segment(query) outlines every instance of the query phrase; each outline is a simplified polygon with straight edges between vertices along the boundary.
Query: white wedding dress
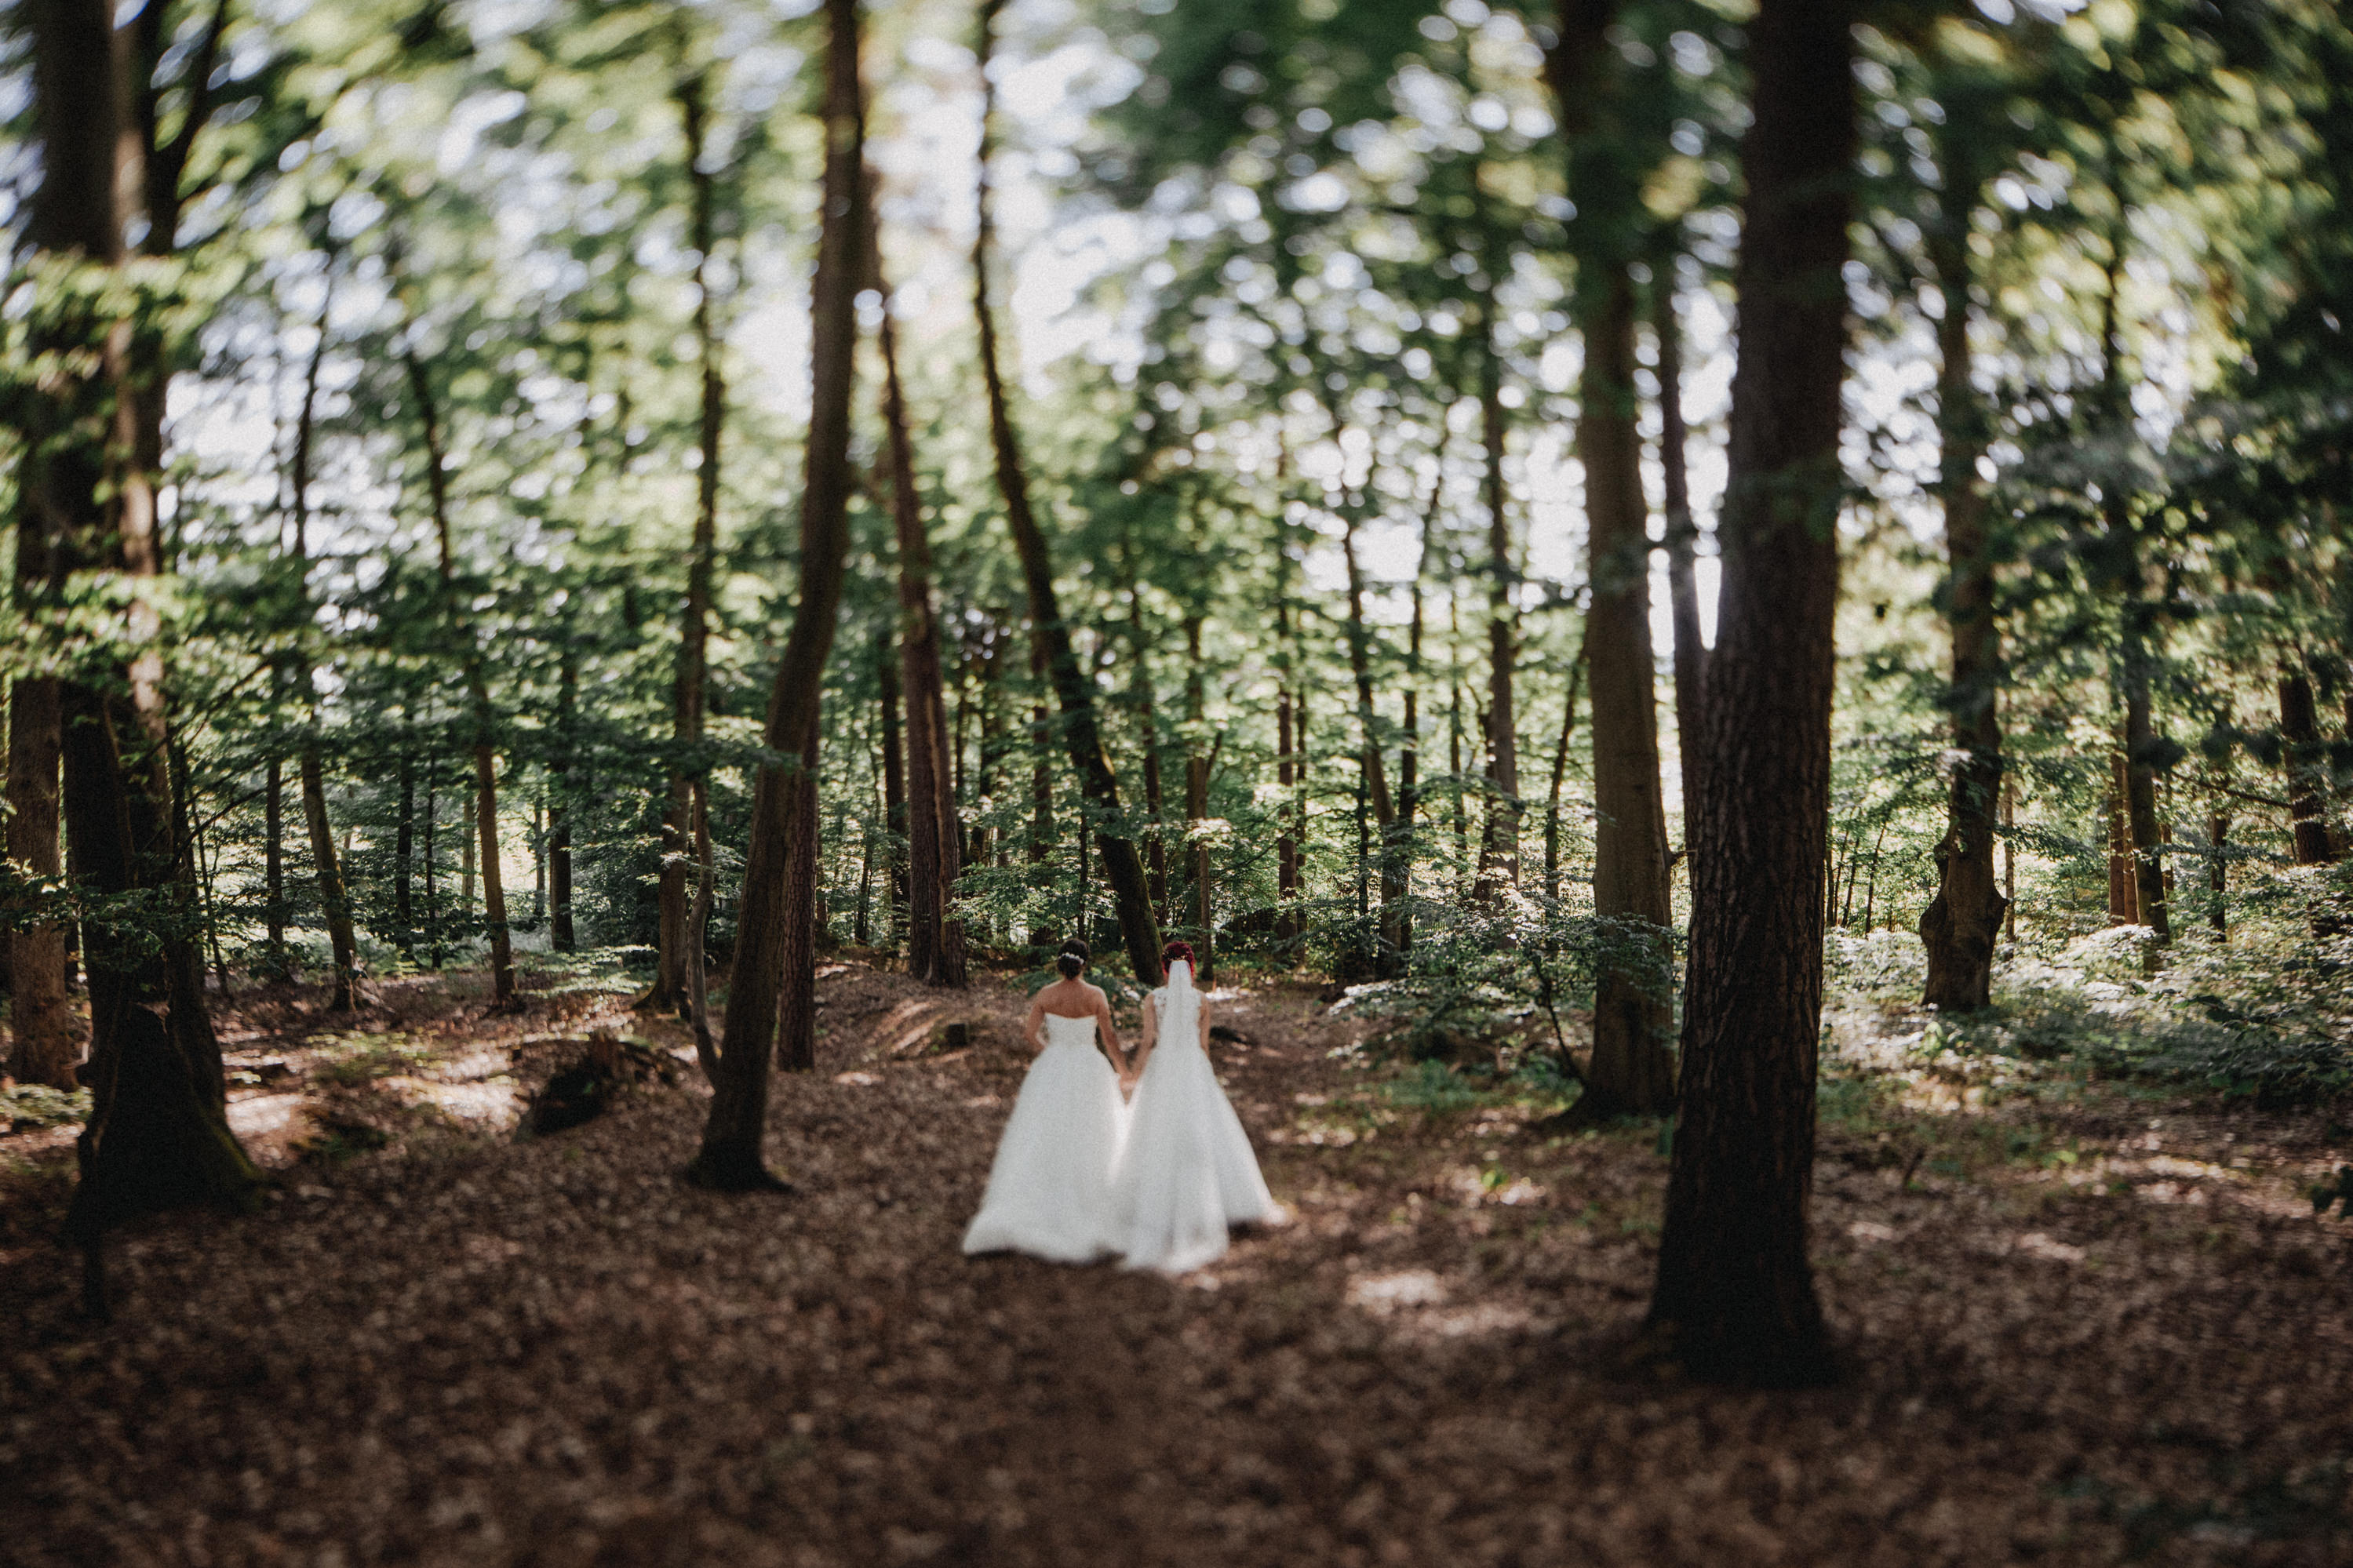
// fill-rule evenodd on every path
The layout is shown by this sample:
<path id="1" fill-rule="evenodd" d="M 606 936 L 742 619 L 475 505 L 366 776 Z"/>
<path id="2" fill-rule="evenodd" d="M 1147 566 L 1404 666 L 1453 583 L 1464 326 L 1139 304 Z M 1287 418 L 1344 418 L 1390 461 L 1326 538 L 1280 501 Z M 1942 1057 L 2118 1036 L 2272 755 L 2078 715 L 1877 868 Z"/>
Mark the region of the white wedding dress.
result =
<path id="1" fill-rule="evenodd" d="M 1045 1045 L 1026 1076 L 997 1150 L 981 1209 L 971 1223 L 962 1243 L 965 1255 L 1013 1249 L 1059 1263 L 1092 1262 L 1116 1250 L 1110 1235 L 1109 1188 L 1125 1113 L 1115 1072 L 1096 1047 L 1093 1017 L 1044 1016 Z"/>
<path id="2" fill-rule="evenodd" d="M 1176 1274 L 1202 1267 L 1226 1252 L 1230 1225 L 1276 1222 L 1284 1216 L 1261 1175 L 1254 1152 L 1200 1043 L 1199 994 L 1191 983 L 1190 965 L 1181 960 L 1171 967 L 1169 984 L 1149 998 L 1157 1016 L 1156 1043 L 1136 1086 L 1112 1194 L 1112 1237 L 1126 1267 Z"/>

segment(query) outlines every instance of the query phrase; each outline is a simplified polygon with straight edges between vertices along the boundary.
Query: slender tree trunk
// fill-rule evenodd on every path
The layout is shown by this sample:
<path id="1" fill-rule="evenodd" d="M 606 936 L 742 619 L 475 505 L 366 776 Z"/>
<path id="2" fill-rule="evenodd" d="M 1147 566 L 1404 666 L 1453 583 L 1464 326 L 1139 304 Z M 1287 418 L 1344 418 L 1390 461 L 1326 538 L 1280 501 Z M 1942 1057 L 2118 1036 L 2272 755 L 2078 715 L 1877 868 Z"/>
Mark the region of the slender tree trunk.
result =
<path id="1" fill-rule="evenodd" d="M 2225 852 L 2232 818 L 2227 812 L 2215 808 L 2209 815 L 2209 857 L 2208 865 L 2209 896 L 2208 921 L 2218 940 L 2228 940 L 2227 888 L 2227 862 Z"/>
<path id="2" fill-rule="evenodd" d="M 357 957 L 352 918 L 328 815 L 322 763 L 315 746 L 306 746 L 301 760 L 301 784 L 306 825 L 320 890 L 323 918 L 328 925 L 335 971 L 330 1005 L 332 1011 L 349 1012 L 357 1007 Z"/>
<path id="3" fill-rule="evenodd" d="M 1301 842 L 1303 822 L 1296 792 L 1304 773 L 1298 764 L 1298 726 L 1294 705 L 1294 676 L 1291 667 L 1295 658 L 1291 637 L 1291 617 L 1287 602 L 1277 603 L 1278 641 L 1284 663 L 1277 693 L 1277 782 L 1279 790 L 1277 854 L 1277 935 L 1292 959 L 1303 927 L 1301 910 Z"/>
<path id="4" fill-rule="evenodd" d="M 1489 521 L 1489 569 L 1488 800 L 1473 901 L 1493 902 L 1499 892 L 1517 887 L 1518 878 L 1519 795 L 1514 689 L 1516 612 L 1512 597 L 1517 576 L 1512 552 L 1504 470 L 1506 428 L 1501 395 L 1501 355 L 1496 335 L 1495 309 L 1491 296 L 1481 311 L 1485 337 L 1480 361 L 1482 424 L 1485 459 L 1484 488 Z"/>
<path id="5" fill-rule="evenodd" d="M 880 260 L 879 226 L 872 224 L 875 284 L 885 302 L 879 334 L 884 376 L 883 409 L 894 528 L 899 553 L 900 649 L 907 710 L 910 973 L 932 984 L 960 987 L 967 981 L 963 923 L 950 914 L 962 860 L 962 834 L 955 793 L 961 759 L 951 760 L 937 619 L 933 604 L 930 547 L 915 482 L 909 424 L 897 368 L 895 328 Z"/>
<path id="6" fill-rule="evenodd" d="M 397 794 L 393 871 L 394 876 L 396 942 L 404 955 L 413 953 L 415 931 L 412 863 L 415 851 L 415 789 L 414 764 L 405 745 L 397 763 Z"/>
<path id="7" fill-rule="evenodd" d="M 1210 761 L 1200 746 L 1206 721 L 1206 682 L 1202 659 L 1203 616 L 1197 611 L 1188 616 L 1186 628 L 1188 662 L 1187 714 L 1189 723 L 1186 775 L 1186 805 L 1192 890 L 1192 923 L 1198 932 L 1196 961 L 1198 976 L 1205 981 L 1214 977 L 1212 858 L 1207 827 Z"/>
<path id="8" fill-rule="evenodd" d="M 297 577 L 296 679 L 305 705 L 305 730 L 297 762 L 303 810 L 324 922 L 328 928 L 333 972 L 329 1010 L 348 1013 L 357 1008 L 357 952 L 353 920 L 327 809 L 321 744 L 319 702 L 306 647 L 312 625 L 308 581 L 307 531 L 310 506 L 309 492 L 318 389 L 328 338 L 332 295 L 331 256 L 328 294 L 322 306 L 315 343 L 308 365 L 297 423 L 290 468 L 293 517 L 293 563 Z"/>
<path id="9" fill-rule="evenodd" d="M 826 0 L 828 31 L 823 223 L 812 296 L 812 399 L 802 511 L 799 600 L 772 689 L 764 734 L 767 748 L 799 758 L 798 767 L 761 766 L 756 780 L 727 1022 L 701 1150 L 687 1172 L 690 1181 L 724 1190 L 775 1190 L 782 1184 L 763 1158 L 770 1068 L 781 1016 L 786 1065 L 814 1062 L 814 1009 L 800 1001 L 814 986 L 816 747 L 823 669 L 836 634 L 845 574 L 857 291 L 867 251 L 857 0 Z"/>
<path id="10" fill-rule="evenodd" d="M 1681 394 L 1682 331 L 1675 308 L 1673 279 L 1674 258 L 1670 255 L 1656 264 L 1652 300 L 1661 413 L 1660 460 L 1662 473 L 1679 763 L 1686 859 L 1693 841 L 1690 820 L 1700 796 L 1699 773 L 1704 760 L 1698 731 L 1707 653 L 1701 631 L 1695 565 L 1697 528 L 1690 502 L 1686 456 L 1688 437 Z"/>
<path id="11" fill-rule="evenodd" d="M 979 51 L 983 89 L 982 123 L 974 265 L 975 308 L 998 484 L 1027 587 L 1033 637 L 1041 645 L 1061 711 L 1064 739 L 1083 794 L 1100 818 L 1100 849 L 1131 963 L 1139 981 L 1156 985 L 1161 980 L 1159 930 L 1151 907 L 1141 860 L 1127 831 L 1114 775 L 1100 733 L 1092 688 L 1078 662 L 1056 594 L 1047 543 L 1035 519 L 1001 374 L 989 294 L 989 267 L 994 240 L 988 196 L 989 133 L 994 100 L 987 67 L 1003 0 L 982 0 Z"/>
<path id="12" fill-rule="evenodd" d="M 1586 662 L 1586 648 L 1582 643 L 1570 668 L 1562 724 L 1552 762 L 1546 826 L 1545 889 L 1547 904 L 1557 909 L 1560 894 L 1560 852 L 1562 835 L 1562 794 Z"/>
<path id="13" fill-rule="evenodd" d="M 2276 683 L 2294 858 L 2299 867 L 2330 863 L 2335 859 L 2327 831 L 2324 754 L 2320 743 L 2314 691 L 2309 678 L 2300 667 L 2285 668 Z"/>
<path id="14" fill-rule="evenodd" d="M 2006 769 L 2003 783 L 2001 818 L 2004 833 L 2002 843 L 2003 856 L 2003 885 L 2007 940 L 2014 945 L 2017 939 L 2016 857 L 2015 825 L 2016 780 Z"/>
<path id="15" fill-rule="evenodd" d="M 905 848 L 909 822 L 905 761 L 901 720 L 901 665 L 888 630 L 878 634 L 876 641 L 877 677 L 880 697 L 888 881 L 893 933 L 904 932 L 908 921 L 910 875 Z"/>
<path id="16" fill-rule="evenodd" d="M 1363 610 L 1364 584 L 1356 550 L 1359 507 L 1351 500 L 1344 512 L 1343 551 L 1347 586 L 1346 641 L 1356 700 L 1360 775 L 1364 781 L 1366 802 L 1380 838 L 1380 914 L 1375 959 L 1377 972 L 1386 975 L 1399 972 L 1403 956 L 1404 888 L 1396 846 L 1398 812 L 1387 777 L 1376 711 L 1370 655 L 1371 634 Z"/>
<path id="17" fill-rule="evenodd" d="M 2136 900 L 2141 923 L 2152 929 L 2160 946 L 2171 941 L 2161 846 L 2164 837 L 2157 811 L 2155 753 L 2158 743 L 2153 728 L 2146 636 L 2137 634 L 2127 637 L 2126 660 L 2128 671 L 2126 710 L 2126 804 L 2133 852 L 2132 869 Z M 2126 605 L 2127 618 L 2140 619 L 2138 598 Z"/>
<path id="18" fill-rule="evenodd" d="M 499 851 L 498 790 L 492 731 L 493 716 L 482 656 L 459 590 L 448 504 L 448 477 L 438 405 L 424 365 L 412 350 L 406 357 L 407 376 L 418 410 L 427 452 L 428 497 L 437 536 L 438 577 L 453 639 L 459 647 L 470 695 L 474 786 L 467 842 L 469 856 L 479 842 L 485 925 L 490 942 L 494 1006 L 504 1008 L 515 1005 L 516 987 Z M 471 888 L 469 876 L 465 902 L 470 913 Z"/>
<path id="19" fill-rule="evenodd" d="M 460 889 L 459 913 L 461 920 L 470 926 L 474 916 L 475 886 L 476 820 L 478 798 L 470 789 L 465 795 L 461 804 L 460 841 Z"/>
<path id="20" fill-rule="evenodd" d="M 267 962 L 271 979 L 288 979 L 292 968 L 286 942 L 286 906 L 284 881 L 283 764 L 280 759 L 272 755 L 266 766 L 264 791 L 264 868 L 263 898 Z"/>
<path id="21" fill-rule="evenodd" d="M 1742 330 L 1730 421 L 1728 489 L 1718 531 L 1725 559 L 1716 645 L 1706 678 L 1702 730 L 1707 758 L 1699 819 L 1678 1123 L 1651 1320 L 1682 1363 L 1704 1376 L 1782 1384 L 1820 1382 L 1831 1366 L 1807 1251 L 1822 979 L 1821 885 L 1829 784 L 1839 500 L 1843 487 L 1839 453 L 1854 106 L 1849 7 L 1824 0 L 1763 0 L 1747 33 L 1755 117 L 1742 146 L 1747 192 L 1736 281 Z"/>
<path id="22" fill-rule="evenodd" d="M 55 893 L 63 892 L 59 781 L 61 748 L 60 682 L 53 676 L 21 672 L 11 683 L 9 697 L 6 854 L 16 875 Z M 57 919 L 11 923 L 8 942 L 11 976 L 9 1074 L 19 1082 L 70 1090 L 82 1047 L 66 993 L 65 928 Z M 16 521 L 15 598 L 18 615 L 30 621 L 38 615 L 60 576 L 44 506 L 20 494 Z M 25 480 L 33 480 L 36 470 L 30 463 L 21 471 Z"/>
<path id="23" fill-rule="evenodd" d="M 549 914 L 553 951 L 568 953 L 576 951 L 577 942 L 574 909 L 573 825 L 575 809 L 574 757 L 577 720 L 578 658 L 569 636 L 560 654 L 554 748 L 549 763 L 550 786 L 548 845 Z M 690 956 L 695 952 L 691 941 Z"/>
<path id="24" fill-rule="evenodd" d="M 2120 750 L 2111 752 L 2111 773 L 2104 804 L 2107 848 L 2108 922 L 2110 926 L 2138 924 L 2137 907 L 2126 799 L 2125 753 Z"/>
<path id="25" fill-rule="evenodd" d="M 2009 903 L 1994 879 L 1995 818 L 2005 773 L 1997 700 L 2002 678 L 2000 636 L 1994 611 L 1994 568 L 1987 496 L 1978 471 L 1989 440 L 1985 416 L 1974 385 L 1969 331 L 1971 268 L 1966 226 L 1978 184 L 1970 150 L 1960 137 L 1946 136 L 1946 214 L 1929 236 L 1928 249 L 1945 303 L 1938 325 L 1940 476 L 1948 571 L 1946 610 L 1951 653 L 1950 720 L 1956 756 L 1949 784 L 1947 828 L 1936 849 L 1939 888 L 1918 926 L 1927 956 L 1924 1004 L 1947 1010 L 1973 1010 L 1989 1005 L 1994 953 Z"/>
<path id="26" fill-rule="evenodd" d="M 1152 826 L 1145 847 L 1147 892 L 1157 919 L 1165 925 L 1170 921 L 1163 819 L 1164 801 L 1149 637 L 1141 603 L 1141 589 L 1131 564 L 1127 587 L 1130 611 L 1132 691 L 1141 731 L 1141 764 L 1146 816 Z"/>
<path id="27" fill-rule="evenodd" d="M 686 926 L 688 916 L 688 861 L 691 852 L 692 782 L 705 771 L 696 751 L 702 738 L 706 708 L 708 619 L 713 573 L 725 396 L 707 268 L 714 238 L 715 178 L 703 165 L 708 112 L 708 79 L 698 71 L 675 90 L 683 122 L 691 203 L 690 218 L 696 300 L 694 324 L 702 370 L 697 500 L 672 703 L 673 760 L 664 826 L 663 863 L 658 886 L 659 949 L 655 984 L 644 1005 L 664 1010 L 684 1007 Z"/>
<path id="28" fill-rule="evenodd" d="M 1656 1115 L 1672 1105 L 1674 1090 L 1672 985 L 1667 930 L 1672 919 L 1656 714 L 1655 666 L 1650 633 L 1649 552 L 1633 384 L 1636 315 L 1633 285 L 1622 262 L 1594 271 L 1581 293 L 1586 342 L 1577 447 L 1585 470 L 1591 590 L 1586 647 L 1591 689 L 1596 819 L 1595 914 L 1613 923 L 1611 944 L 1628 952 L 1602 958 L 1597 976 L 1593 1047 L 1580 1115 Z"/>

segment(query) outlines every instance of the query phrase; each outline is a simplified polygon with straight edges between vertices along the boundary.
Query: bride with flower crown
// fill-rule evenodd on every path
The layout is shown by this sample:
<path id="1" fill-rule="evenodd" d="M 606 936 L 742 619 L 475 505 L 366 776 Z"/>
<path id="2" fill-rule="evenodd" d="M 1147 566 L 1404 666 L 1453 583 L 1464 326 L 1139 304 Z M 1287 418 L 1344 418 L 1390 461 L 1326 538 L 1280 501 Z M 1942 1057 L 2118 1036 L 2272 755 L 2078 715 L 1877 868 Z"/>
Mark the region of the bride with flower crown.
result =
<path id="1" fill-rule="evenodd" d="M 1280 1221 L 1284 1213 L 1271 1194 L 1241 1123 L 1224 1093 L 1206 1049 L 1210 1029 L 1210 1002 L 1193 984 L 1194 954 L 1188 944 L 1171 941 L 1161 955 L 1169 978 L 1145 1004 L 1140 1047 L 1121 1078 L 1134 1091 L 1109 1196 L 1109 1244 L 1129 1268 L 1180 1273 L 1204 1266 L 1226 1252 L 1229 1226 Z"/>

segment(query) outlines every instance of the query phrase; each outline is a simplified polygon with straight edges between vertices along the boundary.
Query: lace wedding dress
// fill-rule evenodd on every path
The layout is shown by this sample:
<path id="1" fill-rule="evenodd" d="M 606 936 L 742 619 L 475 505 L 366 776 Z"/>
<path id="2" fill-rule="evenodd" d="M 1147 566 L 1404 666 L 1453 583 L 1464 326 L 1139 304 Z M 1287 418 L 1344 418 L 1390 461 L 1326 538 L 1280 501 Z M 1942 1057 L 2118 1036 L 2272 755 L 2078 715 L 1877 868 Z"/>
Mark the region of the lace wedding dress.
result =
<path id="1" fill-rule="evenodd" d="M 981 1208 L 962 1241 L 965 1254 L 1016 1249 L 1053 1262 L 1089 1262 L 1116 1251 L 1110 1236 L 1109 1187 L 1124 1116 L 1116 1074 L 1096 1047 L 1093 1017 L 1044 1016 L 1046 1044 L 1025 1078 L 997 1151 Z"/>
<path id="2" fill-rule="evenodd" d="M 1276 1222 L 1284 1213 L 1272 1198 L 1239 1119 L 1225 1095 L 1200 1041 L 1199 994 L 1191 983 L 1190 965 L 1181 960 L 1171 966 L 1169 985 L 1154 993 L 1148 1004 L 1157 1010 L 1156 1043 L 1136 1086 L 1111 1197 L 1113 1245 L 1128 1267 L 1178 1274 L 1205 1265 L 1226 1252 L 1230 1225 Z"/>

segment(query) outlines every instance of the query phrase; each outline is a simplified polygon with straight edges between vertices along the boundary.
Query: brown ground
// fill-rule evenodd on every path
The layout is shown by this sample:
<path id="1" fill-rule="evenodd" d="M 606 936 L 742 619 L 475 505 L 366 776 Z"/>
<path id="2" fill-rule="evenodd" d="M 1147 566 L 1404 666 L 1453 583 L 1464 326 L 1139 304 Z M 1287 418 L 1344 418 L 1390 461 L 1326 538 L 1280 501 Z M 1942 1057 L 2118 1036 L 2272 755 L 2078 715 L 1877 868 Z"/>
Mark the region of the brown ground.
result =
<path id="1" fill-rule="evenodd" d="M 1004 990 L 950 999 L 853 965 L 826 980 L 821 1071 L 777 1080 L 771 1150 L 800 1188 L 787 1198 L 718 1197 L 681 1185 L 703 1095 L 691 1070 L 580 1131 L 521 1142 L 499 1129 L 526 1084 L 599 1023 L 636 1028 L 609 998 L 541 999 L 523 1019 L 484 1022 L 432 986 L 385 986 L 363 1037 L 317 1037 L 285 996 L 233 1017 L 232 1066 L 246 1069 L 238 1119 L 285 1178 L 262 1216 L 158 1221 L 117 1242 L 118 1321 L 100 1331 L 73 1315 L 68 1262 L 47 1243 L 62 1201 L 58 1133 L 19 1135 L 0 1247 L 0 1561 L 24 1568 L 112 1563 L 790 1564 L 950 1563 L 2347 1563 L 2353 1549 L 2353 1223 L 2314 1220 L 2300 1189 L 2346 1142 L 2323 1116 L 2228 1116 L 2113 1091 L 1944 1115 L 1851 1095 L 1827 1116 L 1815 1210 L 1821 1288 L 1857 1369 L 1845 1387 L 1799 1395 L 1724 1392 L 1618 1369 L 1647 1289 L 1664 1164 L 1654 1127 L 1550 1137 L 1512 1102 L 1430 1113 L 1382 1091 L 1389 1073 L 1328 1055 L 1362 1027 L 1323 1016 L 1307 988 L 1267 988 L 1227 1008 L 1255 1044 L 1217 1052 L 1276 1190 L 1297 1216 L 1183 1281 L 957 1254 L 1023 1062 Z M 943 1053 L 935 1026 L 979 1024 L 969 1052 Z"/>

